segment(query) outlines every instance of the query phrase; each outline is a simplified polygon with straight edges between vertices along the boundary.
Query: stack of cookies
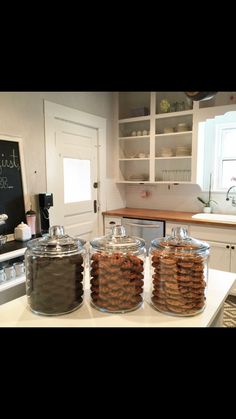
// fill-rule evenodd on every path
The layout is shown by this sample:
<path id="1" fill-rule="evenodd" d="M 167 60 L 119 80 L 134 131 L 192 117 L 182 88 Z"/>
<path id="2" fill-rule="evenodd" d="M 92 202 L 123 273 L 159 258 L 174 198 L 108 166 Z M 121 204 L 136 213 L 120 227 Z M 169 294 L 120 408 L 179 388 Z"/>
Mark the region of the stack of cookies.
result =
<path id="1" fill-rule="evenodd" d="M 136 256 L 128 253 L 124 254 L 117 252 L 111 254 L 95 252 L 91 257 L 90 281 L 91 287 L 91 299 L 94 306 L 102 311 L 115 312 L 123 312 L 133 310 L 137 308 L 142 304 L 143 300 L 142 293 L 143 295 L 144 275 L 144 264 L 143 260 Z"/>
<path id="2" fill-rule="evenodd" d="M 40 314 L 53 315 L 57 315 L 73 311 L 81 305 L 83 301 L 83 293 L 84 261 L 82 255 L 78 254 L 79 255 L 72 255 L 65 258 L 57 257 L 42 257 L 28 256 L 26 260 L 26 292 L 31 310 Z"/>
<path id="3" fill-rule="evenodd" d="M 206 256 L 192 253 L 181 252 L 171 254 L 169 252 L 154 250 L 151 255 L 152 273 L 152 292 L 151 299 L 154 306 L 162 312 L 181 315 L 192 315 L 196 314 L 204 309 L 206 297 L 205 298 L 206 283 L 205 270 L 206 260 Z"/>

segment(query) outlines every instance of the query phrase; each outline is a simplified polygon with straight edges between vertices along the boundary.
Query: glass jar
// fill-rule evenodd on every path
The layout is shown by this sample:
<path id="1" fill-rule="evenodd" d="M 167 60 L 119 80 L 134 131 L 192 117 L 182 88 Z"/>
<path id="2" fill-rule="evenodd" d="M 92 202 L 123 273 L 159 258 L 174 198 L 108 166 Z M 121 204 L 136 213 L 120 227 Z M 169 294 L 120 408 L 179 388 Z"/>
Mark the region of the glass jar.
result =
<path id="1" fill-rule="evenodd" d="M 137 309 L 143 304 L 143 297 L 144 273 L 146 252 L 144 239 L 126 236 L 125 226 L 117 225 L 112 228 L 111 234 L 100 238 L 96 238 L 90 242 L 91 246 L 90 255 L 90 268 L 91 304 L 100 311 L 116 313 L 123 313 Z"/>
<path id="2" fill-rule="evenodd" d="M 27 248 L 25 254 L 26 286 L 26 292 L 29 306 L 32 311 L 37 314 L 50 315 L 56 315 L 65 314 L 75 310 L 80 307 L 83 301 L 84 285 L 84 265 L 86 252 L 84 248 L 85 241 L 77 238 L 76 239 L 64 234 L 64 228 L 61 226 L 54 226 L 49 229 L 49 233 L 40 238 L 32 240 L 27 243 Z"/>
<path id="3" fill-rule="evenodd" d="M 31 209 L 30 210 L 26 212 L 26 221 L 31 230 L 31 234 L 34 235 L 36 234 L 36 212 Z"/>
<path id="4" fill-rule="evenodd" d="M 181 316 L 191 316 L 199 313 L 204 310 L 206 302 L 206 296 L 208 277 L 208 269 L 209 247 L 208 243 L 197 240 L 188 236 L 186 228 L 177 227 L 172 229 L 171 236 L 155 239 L 151 243 L 149 255 L 150 259 L 150 276 L 151 280 L 150 301 L 155 308 L 164 313 Z"/>

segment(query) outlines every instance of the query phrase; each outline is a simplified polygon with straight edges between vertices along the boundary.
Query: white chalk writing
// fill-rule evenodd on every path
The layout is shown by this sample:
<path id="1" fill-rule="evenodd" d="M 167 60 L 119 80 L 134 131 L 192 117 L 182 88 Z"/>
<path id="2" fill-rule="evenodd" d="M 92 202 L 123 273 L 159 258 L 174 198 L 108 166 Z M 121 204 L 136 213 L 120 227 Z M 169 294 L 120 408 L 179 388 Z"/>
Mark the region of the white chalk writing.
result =
<path id="1" fill-rule="evenodd" d="M 0 189 L 13 189 L 13 186 L 9 186 L 8 184 L 8 180 L 7 177 L 1 177 L 0 175 Z"/>
<path id="2" fill-rule="evenodd" d="M 12 154 L 10 154 L 8 158 L 6 157 L 4 153 L 1 153 L 0 162 L 0 175 L 3 174 L 3 169 L 6 168 L 11 169 L 15 169 L 19 170 L 20 168 L 19 158 L 16 153 L 16 152 L 13 147 Z"/>

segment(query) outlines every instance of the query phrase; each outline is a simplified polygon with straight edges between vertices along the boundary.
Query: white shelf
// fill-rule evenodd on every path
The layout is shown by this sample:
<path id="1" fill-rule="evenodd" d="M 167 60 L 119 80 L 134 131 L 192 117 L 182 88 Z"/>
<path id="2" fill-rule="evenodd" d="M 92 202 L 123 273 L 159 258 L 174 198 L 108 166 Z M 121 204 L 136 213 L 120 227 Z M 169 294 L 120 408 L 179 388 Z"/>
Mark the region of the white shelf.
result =
<path id="1" fill-rule="evenodd" d="M 168 133 L 155 134 L 155 138 L 157 137 L 161 137 L 178 136 L 176 137 L 180 136 L 187 135 L 191 134 L 192 136 L 192 131 L 184 131 L 180 132 L 176 132 Z"/>
<path id="2" fill-rule="evenodd" d="M 22 275 L 20 276 L 10 280 L 6 280 L 6 281 L 0 283 L 0 292 L 4 291 L 5 290 L 13 287 L 24 282 L 25 282 L 26 278 L 25 275 Z"/>
<path id="3" fill-rule="evenodd" d="M 172 156 L 168 157 L 155 157 L 155 160 L 168 160 L 183 159 L 190 159 L 193 157 L 191 156 Z"/>
<path id="4" fill-rule="evenodd" d="M 193 110 L 184 110 L 186 111 L 174 112 L 169 112 L 155 115 L 155 119 L 162 119 L 166 118 L 179 117 L 184 116 L 193 115 Z"/>
<path id="5" fill-rule="evenodd" d="M 26 246 L 25 248 L 23 248 L 16 250 L 1 254 L 0 257 L 0 262 L 2 262 L 6 260 L 12 259 L 20 256 L 23 256 L 27 248 Z"/>
<path id="6" fill-rule="evenodd" d="M 156 179 L 155 184 L 157 183 L 160 184 L 176 184 L 174 185 L 179 184 L 191 184 L 191 181 L 186 181 L 188 180 L 184 181 L 173 180 L 165 181 L 157 180 Z"/>
<path id="7" fill-rule="evenodd" d="M 140 181 L 142 180 L 138 181 L 122 180 L 117 180 L 116 183 L 136 184 L 152 184 L 157 182 L 144 181 Z"/>
<path id="8" fill-rule="evenodd" d="M 147 138 L 145 139 L 150 139 L 150 135 L 143 135 L 139 136 L 132 136 L 120 137 L 117 139 L 121 140 L 125 140 L 138 139 L 142 139 Z"/>
<path id="9" fill-rule="evenodd" d="M 136 122 L 145 121 L 149 121 L 151 118 L 149 114 L 148 116 L 134 117 L 127 118 L 123 119 L 121 119 L 117 122 L 120 124 L 125 123 Z"/>
<path id="10" fill-rule="evenodd" d="M 146 160 L 150 160 L 150 158 L 119 158 L 119 161 L 137 161 Z"/>

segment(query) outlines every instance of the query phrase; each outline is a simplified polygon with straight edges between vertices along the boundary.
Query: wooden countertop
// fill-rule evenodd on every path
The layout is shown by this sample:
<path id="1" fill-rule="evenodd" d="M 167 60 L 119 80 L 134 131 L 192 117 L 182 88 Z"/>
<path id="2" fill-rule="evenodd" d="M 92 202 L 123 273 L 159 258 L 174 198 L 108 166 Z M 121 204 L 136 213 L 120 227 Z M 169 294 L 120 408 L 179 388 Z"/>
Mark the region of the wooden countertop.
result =
<path id="1" fill-rule="evenodd" d="M 161 220 L 174 222 L 178 222 L 189 223 L 199 225 L 205 225 L 224 228 L 232 228 L 232 227 L 236 228 L 235 224 L 227 222 L 227 223 L 212 220 L 208 221 L 191 218 L 196 213 L 192 212 L 185 212 L 164 210 L 160 210 L 137 208 L 120 208 L 118 209 L 105 211 L 101 214 L 108 216 L 117 216 L 135 218 L 144 219 Z"/>

